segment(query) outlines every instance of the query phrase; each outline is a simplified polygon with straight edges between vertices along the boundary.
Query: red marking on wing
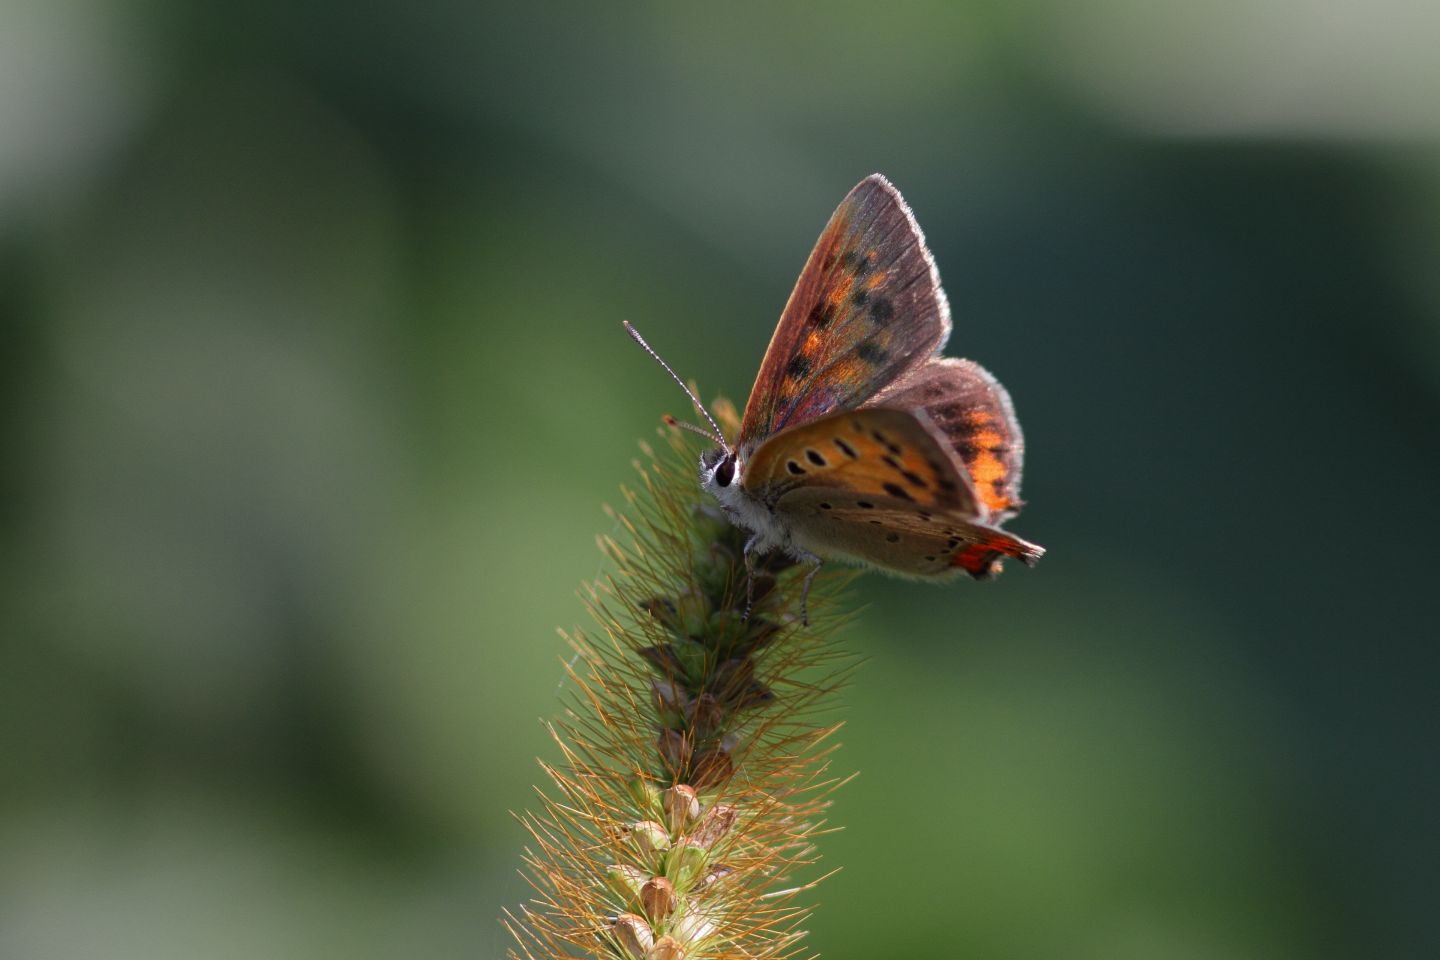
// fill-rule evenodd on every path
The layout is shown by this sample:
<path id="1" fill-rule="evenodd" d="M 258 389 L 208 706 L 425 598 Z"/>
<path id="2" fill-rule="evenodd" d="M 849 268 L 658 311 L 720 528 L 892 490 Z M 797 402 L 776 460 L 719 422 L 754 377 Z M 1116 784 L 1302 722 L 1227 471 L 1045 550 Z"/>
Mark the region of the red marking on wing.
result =
<path id="1" fill-rule="evenodd" d="M 987 539 L 968 544 L 954 554 L 951 560 L 951 566 L 963 569 L 977 580 L 992 578 L 1002 570 L 1002 557 L 1013 557 L 1031 566 L 1045 553 L 1043 548 L 996 529 Z"/>

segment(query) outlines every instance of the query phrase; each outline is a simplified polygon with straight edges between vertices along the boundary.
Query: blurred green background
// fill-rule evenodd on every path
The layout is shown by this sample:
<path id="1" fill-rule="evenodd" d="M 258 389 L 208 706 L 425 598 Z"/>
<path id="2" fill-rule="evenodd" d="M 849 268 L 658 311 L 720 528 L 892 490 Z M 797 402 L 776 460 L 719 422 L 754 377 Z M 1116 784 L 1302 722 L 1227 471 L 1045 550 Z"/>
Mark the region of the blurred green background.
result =
<path id="1" fill-rule="evenodd" d="M 576 586 L 601 570 L 593 540 L 643 438 L 684 399 L 619 330 L 630 318 L 687 378 L 742 402 L 790 286 L 831 209 L 858 179 L 879 169 L 903 190 L 927 232 L 956 311 L 950 353 L 981 359 L 1011 388 L 1027 434 L 1026 512 L 1012 527 L 1051 550 L 1039 568 L 952 590 L 867 577 L 858 589 L 871 608 L 846 641 L 869 660 L 846 697 L 843 768 L 863 771 L 838 804 L 811 946 L 826 957 L 1193 958 L 1416 957 L 1440 954 L 1436 665 L 1440 452 L 1440 6 L 1417 2 L 1147 4 L 1126 0 L 903 4 L 603 5 L 404 2 L 192 4 L 162 0 L 8 0 L 0 9 L 0 380 L 5 467 L 0 495 L 0 957 L 500 957 L 507 943 L 495 917 L 528 895 L 516 872 L 537 755 L 554 756 L 538 721 L 560 709 L 564 647 L 554 629 L 583 621 Z"/>

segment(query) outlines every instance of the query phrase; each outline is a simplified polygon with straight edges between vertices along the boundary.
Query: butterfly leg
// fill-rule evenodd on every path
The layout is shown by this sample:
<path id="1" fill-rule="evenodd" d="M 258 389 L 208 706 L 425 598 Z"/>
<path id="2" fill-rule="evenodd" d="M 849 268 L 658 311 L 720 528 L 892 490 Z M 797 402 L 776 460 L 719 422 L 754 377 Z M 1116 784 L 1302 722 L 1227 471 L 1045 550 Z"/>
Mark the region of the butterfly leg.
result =
<path id="1" fill-rule="evenodd" d="M 755 555 L 757 551 L 757 547 L 763 536 L 758 533 L 751 536 L 744 545 L 743 554 L 746 572 L 746 602 L 742 621 L 748 622 L 753 608 Z"/>
<path id="2" fill-rule="evenodd" d="M 808 611 L 808 598 L 812 583 L 823 564 L 823 560 L 818 556 L 805 551 L 800 551 L 792 546 L 792 551 L 800 562 L 808 564 L 809 568 L 803 581 L 801 597 L 801 620 L 803 626 L 809 626 Z"/>
<path id="3" fill-rule="evenodd" d="M 758 533 L 747 539 L 743 552 L 746 571 L 746 604 L 742 620 L 748 621 L 753 608 L 756 556 L 776 548 L 776 544 L 766 541 L 764 534 Z M 801 563 L 809 565 L 802 587 L 801 604 L 801 615 L 802 625 L 808 626 L 808 597 L 811 585 L 823 562 L 819 556 L 803 550 L 791 544 L 788 549 L 791 556 Z"/>

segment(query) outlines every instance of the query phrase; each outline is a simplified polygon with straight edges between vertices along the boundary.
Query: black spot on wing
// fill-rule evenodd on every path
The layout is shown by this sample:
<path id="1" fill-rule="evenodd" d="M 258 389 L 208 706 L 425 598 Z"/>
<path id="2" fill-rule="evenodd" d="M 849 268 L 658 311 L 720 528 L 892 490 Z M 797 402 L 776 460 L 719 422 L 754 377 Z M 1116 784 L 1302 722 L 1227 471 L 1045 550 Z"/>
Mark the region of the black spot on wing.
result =
<path id="1" fill-rule="evenodd" d="M 923 477 L 908 470 L 902 470 L 902 475 L 906 481 L 913 486 L 923 489 L 928 489 L 928 484 Z"/>
<path id="2" fill-rule="evenodd" d="M 806 449 L 806 458 L 813 464 L 820 467 L 826 467 L 828 464 L 824 457 L 817 451 L 813 449 Z"/>
<path id="3" fill-rule="evenodd" d="M 788 460 L 786 466 L 788 471 L 794 475 L 802 475 L 806 473 L 806 471 L 796 460 Z"/>
<path id="4" fill-rule="evenodd" d="M 869 295 L 868 291 L 862 289 L 854 293 L 851 298 L 852 302 L 857 306 L 863 306 L 867 304 L 869 300 Z"/>
<path id="5" fill-rule="evenodd" d="M 835 317 L 835 311 L 834 306 L 823 300 L 816 303 L 812 308 L 808 316 L 808 322 L 813 326 L 819 329 L 824 329 L 832 323 Z"/>
<path id="6" fill-rule="evenodd" d="M 888 436 L 877 430 L 874 430 L 872 435 L 876 442 L 885 447 L 892 456 L 899 456 L 902 452 L 902 448 L 897 444 L 890 440 Z M 894 464 L 898 470 L 898 464 Z"/>
<path id="7" fill-rule="evenodd" d="M 847 443 L 843 438 L 836 437 L 833 442 L 844 455 L 853 460 L 858 458 L 858 454 L 851 445 Z"/>
<path id="8" fill-rule="evenodd" d="M 889 323 L 894 314 L 894 308 L 892 303 L 888 298 L 878 297 L 870 303 L 870 317 L 876 325 L 883 326 Z"/>
<path id="9" fill-rule="evenodd" d="M 807 375 L 812 368 L 811 361 L 803 355 L 797 354 L 791 358 L 786 367 L 786 375 L 793 379 L 798 379 Z"/>
<path id="10" fill-rule="evenodd" d="M 878 365 L 886 361 L 890 353 L 870 340 L 864 340 L 856 348 L 856 354 L 864 361 L 873 365 Z"/>
<path id="11" fill-rule="evenodd" d="M 868 501 L 857 501 L 857 507 L 861 509 L 874 509 L 874 504 Z"/>
<path id="12" fill-rule="evenodd" d="M 894 543 L 899 542 L 900 538 L 898 534 L 894 532 L 887 534 L 886 538 L 887 542 Z"/>
<path id="13" fill-rule="evenodd" d="M 902 487 L 897 484 L 888 482 L 883 484 L 882 488 L 889 496 L 907 500 L 913 500 L 911 494 Z"/>

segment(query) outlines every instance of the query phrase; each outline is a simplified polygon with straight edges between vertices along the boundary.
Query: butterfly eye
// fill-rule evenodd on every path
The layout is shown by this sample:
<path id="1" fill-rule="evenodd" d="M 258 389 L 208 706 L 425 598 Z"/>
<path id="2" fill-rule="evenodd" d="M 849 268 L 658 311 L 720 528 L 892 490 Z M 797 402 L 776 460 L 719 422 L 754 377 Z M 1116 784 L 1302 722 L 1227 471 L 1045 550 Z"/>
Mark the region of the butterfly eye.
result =
<path id="1" fill-rule="evenodd" d="M 716 484 L 722 488 L 728 487 L 734 478 L 735 468 L 735 460 L 733 456 L 726 456 L 719 465 L 715 472 L 714 476 Z"/>

